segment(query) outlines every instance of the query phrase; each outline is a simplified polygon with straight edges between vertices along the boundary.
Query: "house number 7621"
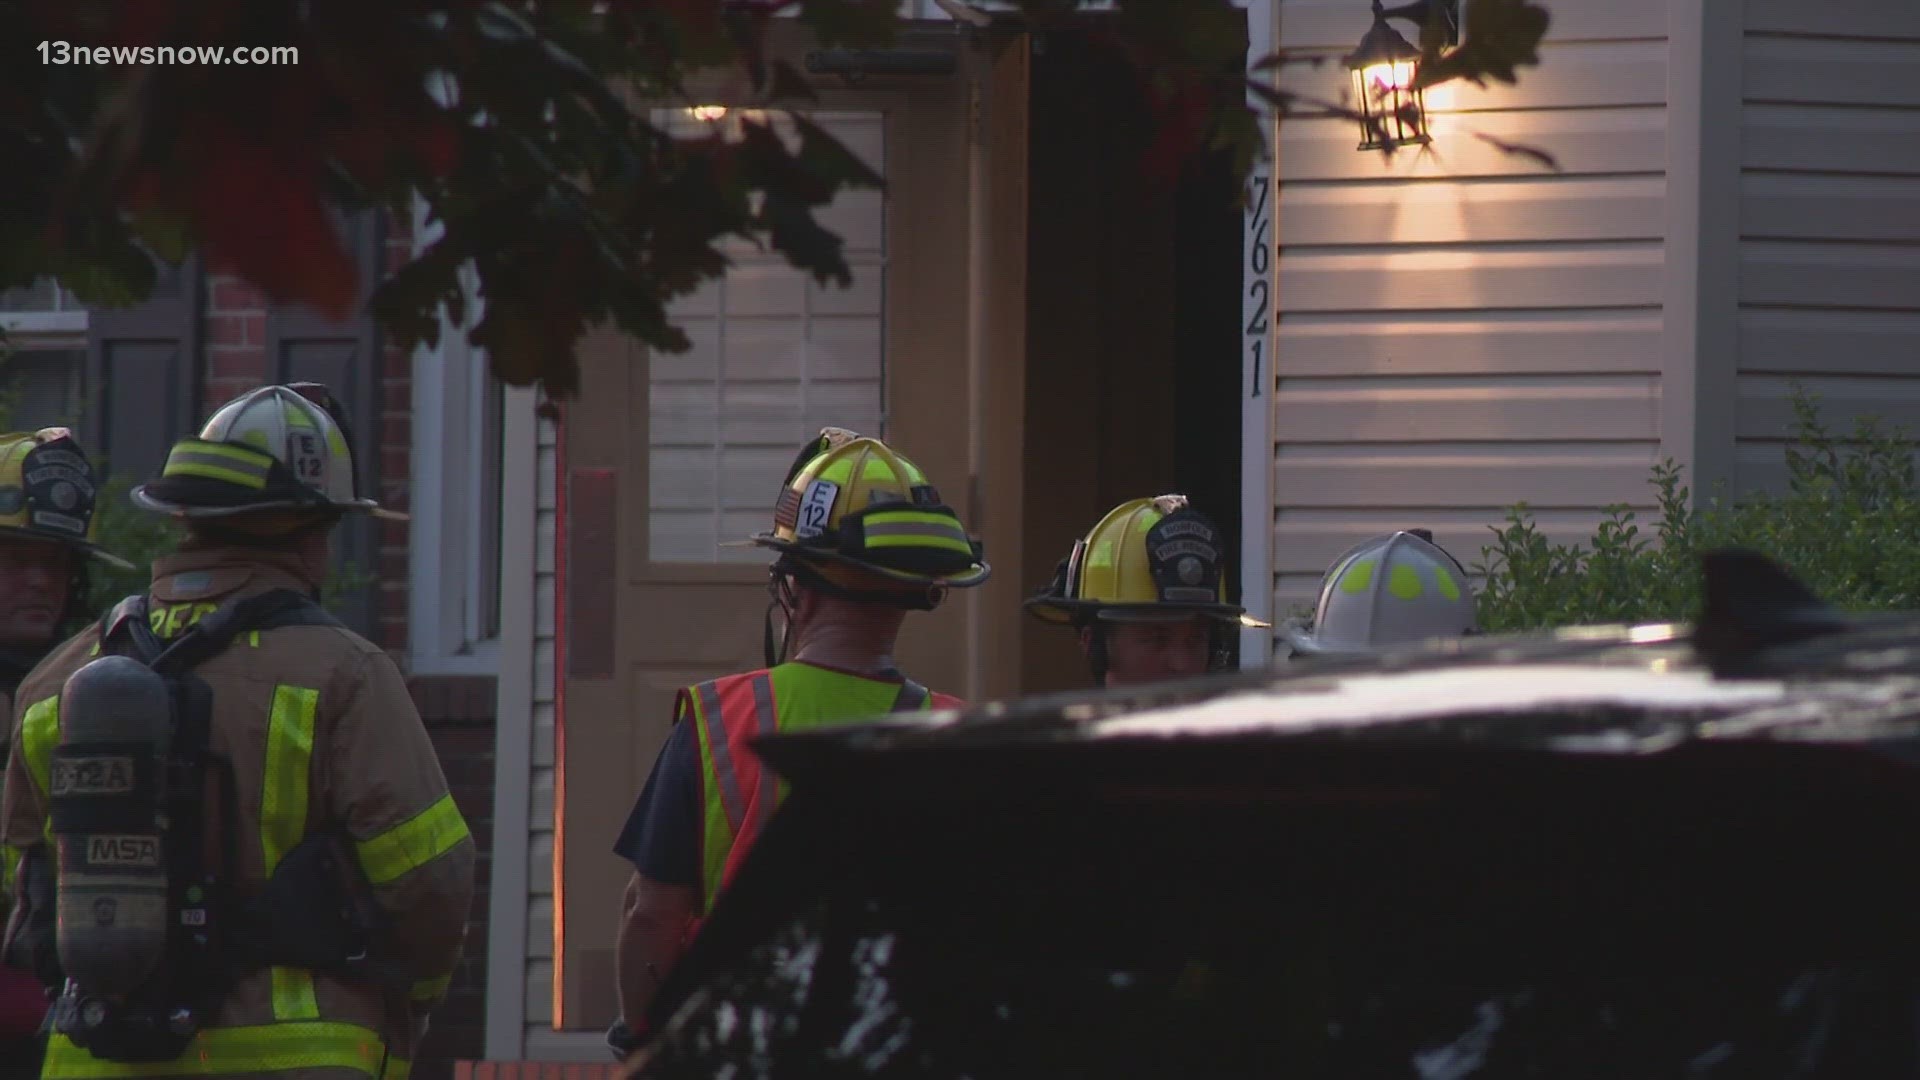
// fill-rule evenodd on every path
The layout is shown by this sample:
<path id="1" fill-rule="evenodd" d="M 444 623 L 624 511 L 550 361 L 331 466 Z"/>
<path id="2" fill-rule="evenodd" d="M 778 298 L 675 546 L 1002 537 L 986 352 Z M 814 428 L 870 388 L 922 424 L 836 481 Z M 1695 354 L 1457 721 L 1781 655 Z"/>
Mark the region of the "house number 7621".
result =
<path id="1" fill-rule="evenodd" d="M 1268 175 L 1254 175 L 1250 182 L 1253 189 L 1250 193 L 1245 242 L 1246 268 L 1250 272 L 1243 304 L 1244 332 L 1251 374 L 1250 397 L 1261 397 L 1266 379 L 1263 362 L 1268 340 L 1272 284 L 1267 276 L 1271 265 L 1270 241 L 1271 227 L 1270 185 Z"/>

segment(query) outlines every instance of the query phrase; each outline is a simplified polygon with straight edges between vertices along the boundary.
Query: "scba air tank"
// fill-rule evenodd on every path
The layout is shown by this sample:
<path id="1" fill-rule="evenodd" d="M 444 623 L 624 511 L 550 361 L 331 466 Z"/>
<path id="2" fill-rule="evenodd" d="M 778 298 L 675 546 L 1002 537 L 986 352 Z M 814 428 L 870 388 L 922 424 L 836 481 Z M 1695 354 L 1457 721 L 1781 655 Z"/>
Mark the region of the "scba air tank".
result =
<path id="1" fill-rule="evenodd" d="M 49 799 L 57 853 L 57 952 L 66 975 L 90 995 L 113 996 L 126 993 L 148 980 L 165 956 L 168 932 L 168 879 L 165 856 L 163 790 L 172 723 L 169 690 L 162 677 L 132 658 L 109 656 L 92 661 L 68 678 L 59 701 L 59 741 L 50 764 Z"/>

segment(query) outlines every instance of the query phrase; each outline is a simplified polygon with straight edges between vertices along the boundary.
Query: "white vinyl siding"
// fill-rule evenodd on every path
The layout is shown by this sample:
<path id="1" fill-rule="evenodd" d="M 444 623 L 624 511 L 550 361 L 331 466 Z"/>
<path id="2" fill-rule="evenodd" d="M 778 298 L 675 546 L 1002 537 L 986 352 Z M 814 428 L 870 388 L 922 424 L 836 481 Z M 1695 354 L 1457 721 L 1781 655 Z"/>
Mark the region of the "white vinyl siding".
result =
<path id="1" fill-rule="evenodd" d="M 1554 21 L 1538 67 L 1523 69 L 1520 85 L 1447 86 L 1429 92 L 1434 144 L 1386 156 L 1356 151 L 1358 124 L 1336 117 L 1291 118 L 1280 122 L 1273 549 L 1276 616 L 1310 603 L 1326 566 L 1344 549 L 1373 533 L 1423 526 L 1463 562 L 1474 563 L 1507 505 L 1526 500 L 1548 532 L 1563 540 L 1586 534 L 1606 503 L 1649 504 L 1648 470 L 1659 457 L 1666 202 L 1668 15 L 1664 0 L 1549 1 Z M 1324 100 L 1342 100 L 1347 77 L 1338 60 L 1368 27 L 1366 7 L 1338 0 L 1289 0 L 1279 6 L 1281 47 L 1323 54 L 1326 64 L 1284 68 L 1283 85 Z M 1530 145 L 1555 156 L 1562 172 L 1499 149 L 1493 140 Z"/>
<path id="2" fill-rule="evenodd" d="M 1830 428 L 1845 430 L 1862 413 L 1920 428 L 1920 6 L 1876 0 L 1827 0 L 1821 4 L 1747 0 L 1742 60 L 1738 372 L 1735 479 L 1742 489 L 1785 485 L 1781 438 L 1791 429 L 1790 386 L 1796 381 L 1820 396 Z"/>

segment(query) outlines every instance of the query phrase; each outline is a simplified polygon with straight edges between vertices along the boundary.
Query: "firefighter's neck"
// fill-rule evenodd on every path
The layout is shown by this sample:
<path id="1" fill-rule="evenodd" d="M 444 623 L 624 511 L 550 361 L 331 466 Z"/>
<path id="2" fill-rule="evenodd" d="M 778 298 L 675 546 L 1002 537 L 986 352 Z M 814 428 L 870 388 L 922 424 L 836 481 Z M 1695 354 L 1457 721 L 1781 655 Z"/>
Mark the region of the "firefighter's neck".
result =
<path id="1" fill-rule="evenodd" d="M 893 673 L 893 649 L 906 612 L 901 608 L 843 600 L 804 590 L 794 607 L 788 659 L 863 674 Z"/>

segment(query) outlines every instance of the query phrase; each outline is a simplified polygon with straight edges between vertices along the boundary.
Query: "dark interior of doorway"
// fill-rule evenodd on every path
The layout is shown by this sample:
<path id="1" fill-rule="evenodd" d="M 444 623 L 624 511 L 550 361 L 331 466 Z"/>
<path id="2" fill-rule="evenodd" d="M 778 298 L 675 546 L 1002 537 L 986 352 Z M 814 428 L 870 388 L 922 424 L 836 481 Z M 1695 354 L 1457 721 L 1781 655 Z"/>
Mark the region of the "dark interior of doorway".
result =
<path id="1" fill-rule="evenodd" d="M 1036 39 L 1031 75 L 1025 534 L 1030 593 L 1106 510 L 1127 499 L 1179 490 L 1214 519 L 1229 544 L 1229 593 L 1237 600 L 1240 511 L 1240 210 L 1229 164 L 1222 154 L 1204 151 L 1156 168 L 1149 158 L 1158 123 L 1136 73 L 1096 30 Z M 1072 633 L 1026 619 L 1022 647 L 1021 689 L 1030 692 L 1085 686 L 1088 677 Z"/>

